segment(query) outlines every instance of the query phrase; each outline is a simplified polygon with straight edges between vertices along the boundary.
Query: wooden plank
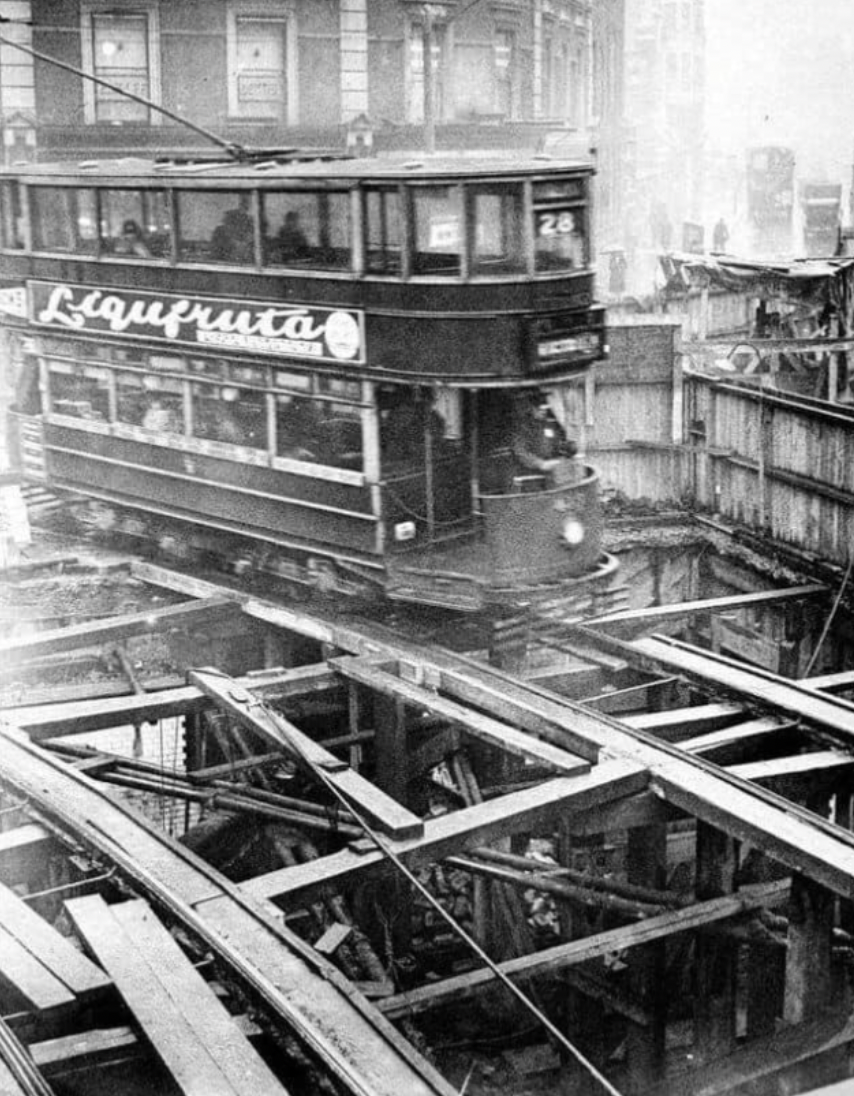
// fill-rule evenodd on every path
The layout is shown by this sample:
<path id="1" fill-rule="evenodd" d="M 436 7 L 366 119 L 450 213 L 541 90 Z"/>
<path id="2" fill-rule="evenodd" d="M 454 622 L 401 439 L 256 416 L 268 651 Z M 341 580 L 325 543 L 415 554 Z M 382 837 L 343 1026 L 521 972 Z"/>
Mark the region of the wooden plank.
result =
<path id="1" fill-rule="evenodd" d="M 25 1087 L 23 1082 L 19 1080 L 6 1063 L 0 1059 L 0 1093 L 4 1096 L 32 1096 L 31 1090 L 29 1086 Z"/>
<path id="2" fill-rule="evenodd" d="M 499 966 L 503 973 L 514 979 L 552 974 L 566 967 L 601 957 L 612 952 L 643 945 L 682 932 L 692 931 L 785 900 L 788 894 L 788 883 L 777 883 L 746 887 L 734 894 L 649 918 L 634 924 L 598 933 L 503 962 Z M 378 1008 L 388 1016 L 395 1019 L 437 1007 L 452 1000 L 456 1003 L 484 987 L 494 985 L 495 976 L 490 968 L 483 968 L 411 990 L 379 1003 Z"/>
<path id="3" fill-rule="evenodd" d="M 212 671 L 190 671 L 189 680 L 241 723 L 304 764 L 322 769 L 327 780 L 374 825 L 395 838 L 415 837 L 423 833 L 423 821 L 375 786 L 278 714 L 264 707 L 258 698 L 234 680 Z"/>
<path id="4" fill-rule="evenodd" d="M 611 626 L 622 625 L 643 627 L 647 631 L 657 623 L 695 615 L 699 613 L 717 613 L 789 601 L 795 599 L 811 598 L 828 594 L 827 587 L 819 583 L 793 587 L 738 594 L 631 610 L 623 610 L 605 614 L 584 622 L 589 627 L 608 626 L 608 632 L 620 631 Z"/>
<path id="5" fill-rule="evenodd" d="M 37 854 L 44 851 L 43 847 L 53 839 L 49 831 L 37 823 L 26 823 L 11 829 L 0 833 L 0 872 L 6 873 L 9 869 L 8 864 L 12 861 L 17 860 L 23 855 Z"/>
<path id="6" fill-rule="evenodd" d="M 188 1020 L 197 1038 L 212 1051 L 222 1071 L 236 1091 L 254 1095 L 285 1092 L 280 1083 L 240 1031 L 229 1013 L 188 959 L 168 930 L 162 925 L 146 902 L 138 899 L 109 907 L 112 916 L 139 949 L 172 1001 Z"/>
<path id="7" fill-rule="evenodd" d="M 45 1040 L 30 1044 L 27 1048 L 37 1068 L 47 1077 L 82 1068 L 91 1069 L 113 1061 L 124 1060 L 130 1056 L 140 1054 L 142 1049 L 136 1035 L 130 1026 L 91 1030 Z"/>
<path id="8" fill-rule="evenodd" d="M 23 660 L 87 646 L 98 646 L 135 636 L 148 634 L 172 627 L 195 627 L 239 612 L 239 605 L 233 600 L 218 596 L 165 608 L 110 617 L 103 620 L 37 633 L 29 637 L 0 641 L 0 653 L 9 654 L 14 652 L 16 659 Z"/>
<path id="9" fill-rule="evenodd" d="M 185 686 L 139 695 L 128 694 L 99 700 L 91 699 L 64 704 L 19 707 L 5 712 L 6 718 L 27 731 L 35 742 L 60 735 L 76 734 L 128 724 L 151 722 L 170 716 L 181 716 L 209 709 L 213 703 L 197 687 Z M 264 675 L 249 675 L 236 680 L 260 696 L 292 699 L 334 690 L 340 686 L 340 679 L 324 662 L 291 670 L 276 670 Z"/>
<path id="10" fill-rule="evenodd" d="M 369 660 L 350 657 L 333 659 L 329 664 L 348 678 L 383 693 L 424 709 L 460 727 L 468 734 L 519 757 L 533 759 L 564 773 L 589 771 L 590 764 L 565 750 L 520 731 L 506 723 L 481 714 L 456 702 L 444 698 L 430 690 L 400 679 Z"/>
<path id="11" fill-rule="evenodd" d="M 645 790 L 648 771 L 631 761 L 612 760 L 602 763 L 590 772 L 576 777 L 556 777 L 539 785 L 426 821 L 421 837 L 386 842 L 396 854 L 411 864 L 427 863 L 459 851 L 472 844 L 483 844 L 554 818 L 557 811 L 582 811 Z M 386 857 L 369 842 L 361 842 L 335 854 L 259 876 L 242 884 L 241 889 L 257 898 L 268 899 L 302 892 L 326 885 L 334 887 L 354 873 L 383 863 Z"/>
<path id="12" fill-rule="evenodd" d="M 104 991 L 111 985 L 110 978 L 75 947 L 51 925 L 36 913 L 12 891 L 0 883 L 0 926 L 24 947 L 78 998 L 87 999 Z"/>
<path id="13" fill-rule="evenodd" d="M 680 745 L 687 752 L 703 756 L 724 750 L 744 752 L 754 746 L 760 746 L 778 737 L 786 731 L 793 729 L 797 724 L 793 721 L 786 721 L 772 717 L 746 721 L 724 729 L 700 735 L 681 741 Z"/>
<path id="14" fill-rule="evenodd" d="M 741 705 L 729 703 L 711 703 L 691 707 L 648 712 L 621 716 L 622 721 L 631 727 L 660 735 L 670 741 L 681 741 L 682 736 L 697 735 L 723 728 L 744 717 L 744 709 Z"/>
<path id="15" fill-rule="evenodd" d="M 157 965 L 162 954 L 147 935 L 140 939 L 135 932 L 131 933 L 99 895 L 94 895 L 66 902 L 66 908 L 77 929 L 112 976 L 121 995 L 179 1089 L 188 1096 L 229 1096 L 261 1092 L 283 1093 L 281 1085 L 270 1075 L 271 1088 L 237 1085 L 224 1071 L 229 1054 L 221 1054 L 214 1039 L 201 1038 L 193 1023 L 196 1008 L 209 1014 L 211 1002 L 224 1011 L 186 958 L 183 963 L 165 970 Z M 188 1008 L 184 993 L 188 985 L 196 1000 Z M 132 906 L 144 906 L 153 919 L 146 903 L 133 901 Z"/>
<path id="16" fill-rule="evenodd" d="M 770 781 L 787 777 L 803 777 L 818 776 L 854 766 L 854 756 L 833 750 L 825 750 L 742 764 L 727 767 L 727 771 L 744 779 L 756 782 Z"/>
<path id="17" fill-rule="evenodd" d="M 15 991 L 26 1003 L 27 1008 L 42 1015 L 54 1013 L 72 1008 L 75 1004 L 74 995 L 62 981 L 58 978 L 9 932 L 0 927 L 0 955 L 2 959 L 0 966 L 0 980 L 13 987 Z"/>
<path id="18" fill-rule="evenodd" d="M 634 642 L 630 645 L 641 654 L 668 668 L 743 695 L 753 701 L 762 703 L 773 709 L 782 710 L 801 720 L 811 722 L 831 732 L 849 744 L 854 743 L 854 703 L 824 694 L 808 685 L 716 655 L 690 645 L 656 637 L 648 637 Z"/>

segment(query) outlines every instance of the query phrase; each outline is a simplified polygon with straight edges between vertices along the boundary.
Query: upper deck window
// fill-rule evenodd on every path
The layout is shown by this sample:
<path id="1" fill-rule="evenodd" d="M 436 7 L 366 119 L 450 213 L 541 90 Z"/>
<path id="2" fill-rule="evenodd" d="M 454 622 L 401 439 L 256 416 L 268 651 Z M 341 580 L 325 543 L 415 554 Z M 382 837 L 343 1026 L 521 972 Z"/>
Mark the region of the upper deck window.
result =
<path id="1" fill-rule="evenodd" d="M 461 256 L 463 245 L 463 213 L 461 188 L 452 186 L 430 186 L 413 189 L 413 236 L 414 242 L 413 273 L 423 275 L 436 274 L 459 276 L 461 272 Z"/>
<path id="2" fill-rule="evenodd" d="M 533 184 L 535 267 L 537 272 L 580 270 L 588 266 L 590 260 L 585 180 L 581 178 L 550 180 Z"/>
<path id="3" fill-rule="evenodd" d="M 150 258 L 167 257 L 171 249 L 171 230 L 168 197 L 165 191 L 139 191 L 127 189 L 105 189 L 100 191 L 100 216 L 102 249 L 105 253 L 138 258 Z"/>
<path id="4" fill-rule="evenodd" d="M 525 256 L 523 222 L 523 193 L 521 184 L 498 184 L 470 188 L 472 238 L 471 243 L 471 273 L 484 275 L 524 271 L 525 267 Z"/>
<path id="5" fill-rule="evenodd" d="M 254 221 L 251 211 L 249 193 L 237 191 L 179 191 L 178 196 L 178 220 L 179 228 L 178 251 L 179 259 L 189 262 L 249 265 L 254 264 Z"/>
<path id="6" fill-rule="evenodd" d="M 14 181 L 4 182 L 0 188 L 0 202 L 2 202 L 2 246 L 7 249 L 14 250 L 23 249 L 25 245 L 24 226 L 20 184 Z"/>
<path id="7" fill-rule="evenodd" d="M 366 269 L 373 273 L 390 274 L 399 273 L 401 269 L 401 255 L 403 243 L 403 220 L 399 189 L 390 187 L 369 188 L 365 193 L 364 217 L 366 249 Z"/>
<path id="8" fill-rule="evenodd" d="M 33 247 L 37 251 L 70 252 L 77 254 L 96 254 L 98 249 L 98 222 L 95 189 L 45 186 L 38 186 L 30 188 L 30 195 Z"/>
<path id="9" fill-rule="evenodd" d="M 300 191 L 266 192 L 262 196 L 263 251 L 265 264 L 318 269 L 349 269 L 351 265 L 351 240 L 349 192 Z"/>

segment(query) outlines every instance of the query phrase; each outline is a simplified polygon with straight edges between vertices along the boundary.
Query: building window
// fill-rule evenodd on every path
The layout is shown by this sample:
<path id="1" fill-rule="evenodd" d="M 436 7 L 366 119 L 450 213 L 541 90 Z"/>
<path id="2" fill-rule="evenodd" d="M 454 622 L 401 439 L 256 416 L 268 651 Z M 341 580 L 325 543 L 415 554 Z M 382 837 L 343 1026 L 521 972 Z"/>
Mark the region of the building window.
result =
<path id="1" fill-rule="evenodd" d="M 151 123 L 151 112 L 147 106 L 123 95 L 122 90 L 155 102 L 159 102 L 159 34 L 157 5 L 149 0 L 142 0 L 126 7 L 99 0 L 83 0 L 81 7 L 81 25 L 83 69 L 113 85 L 115 90 L 84 80 L 84 112 L 87 123 Z"/>
<path id="2" fill-rule="evenodd" d="M 507 119 L 514 117 L 514 81 L 516 62 L 515 36 L 511 31 L 499 30 L 495 33 L 494 48 L 494 63 L 496 98 L 495 103 L 495 109 Z"/>
<path id="3" fill-rule="evenodd" d="M 297 104 L 295 32 L 293 17 L 286 4 L 265 2 L 251 3 L 235 0 L 228 8 L 228 103 L 230 117 L 297 124 Z"/>
<path id="4" fill-rule="evenodd" d="M 411 124 L 421 124 L 424 120 L 425 95 L 424 66 L 424 30 L 421 22 L 412 22 L 409 29 L 409 44 L 407 64 L 406 97 L 407 121 Z M 441 121 L 445 115 L 445 77 L 448 59 L 447 54 L 447 35 L 445 26 L 434 22 L 432 26 L 432 60 L 431 71 L 433 79 L 433 114 L 435 122 Z"/>

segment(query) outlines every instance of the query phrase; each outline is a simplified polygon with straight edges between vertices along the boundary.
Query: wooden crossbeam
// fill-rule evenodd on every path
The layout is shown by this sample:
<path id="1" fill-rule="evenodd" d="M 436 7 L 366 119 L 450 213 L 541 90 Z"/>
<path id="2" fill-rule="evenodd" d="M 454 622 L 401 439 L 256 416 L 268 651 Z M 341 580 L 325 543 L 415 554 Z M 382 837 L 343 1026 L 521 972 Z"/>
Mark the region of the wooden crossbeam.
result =
<path id="1" fill-rule="evenodd" d="M 744 888 L 737 893 L 645 919 L 640 922 L 551 947 L 542 951 L 512 959 L 499 964 L 503 973 L 514 979 L 552 974 L 566 967 L 598 958 L 610 953 L 638 946 L 679 933 L 698 929 L 716 922 L 737 917 L 753 910 L 785 900 L 788 893 L 788 882 L 775 882 Z M 493 985 L 496 977 L 491 969 L 485 968 L 423 986 L 381 1002 L 378 1006 L 385 1014 L 395 1019 L 434 1008 L 451 1000 L 457 1003 L 485 987 Z"/>
<path id="2" fill-rule="evenodd" d="M 684 673 L 698 680 L 735 692 L 751 700 L 788 713 L 795 718 L 818 725 L 848 743 L 854 743 L 854 703 L 825 694 L 807 683 L 794 681 L 768 671 L 751 668 L 742 663 L 687 644 L 653 636 L 634 641 L 630 646 L 640 654 L 673 671 Z"/>
<path id="3" fill-rule="evenodd" d="M 701 756 L 712 754 L 724 750 L 743 750 L 766 743 L 793 729 L 797 725 L 792 721 L 786 721 L 772 717 L 744 721 L 733 726 L 692 737 L 681 742 L 682 749 Z"/>
<path id="4" fill-rule="evenodd" d="M 744 717 L 744 710 L 741 705 L 730 703 L 712 703 L 666 710 L 624 715 L 620 720 L 632 728 L 648 731 L 664 737 L 669 741 L 679 741 L 684 737 L 698 735 L 725 727 Z"/>
<path id="5" fill-rule="evenodd" d="M 25 730 L 34 741 L 104 729 L 122 725 L 157 721 L 168 716 L 182 716 L 212 708 L 212 701 L 197 687 L 190 685 L 142 695 L 130 695 L 69 703 L 19 708 L 5 711 L 5 718 Z M 287 671 L 279 669 L 263 675 L 251 675 L 238 679 L 239 684 L 252 689 L 257 696 L 293 699 L 338 688 L 341 680 L 324 662 Z"/>
<path id="6" fill-rule="evenodd" d="M 744 779 L 759 783 L 789 777 L 814 777 L 843 770 L 854 766 L 854 756 L 837 750 L 824 750 L 752 762 L 728 767 L 728 771 Z"/>
<path id="7" fill-rule="evenodd" d="M 94 895 L 66 902 L 66 907 L 78 930 L 113 977 L 119 991 L 181 1091 L 191 1096 L 256 1096 L 260 1093 L 287 1096 L 284 1088 L 240 1032 L 230 1016 L 164 926 L 157 919 L 146 902 L 138 900 L 108 906 L 99 895 Z"/>
<path id="8" fill-rule="evenodd" d="M 624 630 L 630 633 L 634 628 L 641 627 L 647 630 L 656 624 L 690 617 L 702 613 L 717 613 L 794 600 L 815 597 L 827 594 L 827 588 L 819 583 L 801 586 L 731 595 L 708 599 L 674 603 L 663 606 L 654 606 L 633 610 L 622 610 L 610 613 L 585 621 L 585 626 L 593 628 L 604 627 L 612 634 L 621 634 Z"/>
<path id="9" fill-rule="evenodd" d="M 556 812 L 582 811 L 642 791 L 647 785 L 647 771 L 633 762 L 612 760 L 602 763 L 590 772 L 574 777 L 557 777 L 536 786 L 426 821 L 422 837 L 388 842 L 390 848 L 411 865 L 427 863 L 459 851 L 473 844 L 483 844 L 554 818 Z M 326 884 L 336 886 L 353 873 L 384 863 L 384 854 L 367 841 L 319 859 L 259 876 L 242 884 L 242 889 L 257 898 L 270 899 L 302 893 Z"/>
<path id="10" fill-rule="evenodd" d="M 566 751 L 518 730 L 505 722 L 483 715 L 470 708 L 440 696 L 433 691 L 404 680 L 377 665 L 373 660 L 351 657 L 333 659 L 329 664 L 347 678 L 416 707 L 424 709 L 460 727 L 472 736 L 518 757 L 536 760 L 563 773 L 579 773 L 589 771 L 590 763 Z"/>
<path id="11" fill-rule="evenodd" d="M 197 626 L 202 622 L 208 623 L 238 613 L 241 606 L 235 600 L 219 596 L 209 598 L 160 609 L 110 617 L 103 620 L 38 633 L 26 638 L 16 638 L 0 641 L 0 653 L 7 655 L 13 654 L 16 659 L 22 661 L 27 659 L 85 647 L 99 646 L 171 627 Z"/>
<path id="12" fill-rule="evenodd" d="M 418 837 L 424 832 L 422 820 L 375 786 L 281 716 L 263 706 L 259 698 L 231 679 L 214 671 L 193 670 L 189 675 L 190 681 L 221 708 L 228 712 L 244 726 L 261 735 L 264 740 L 277 746 L 286 754 L 301 763 L 322 769 L 327 779 L 378 828 L 395 838 Z"/>

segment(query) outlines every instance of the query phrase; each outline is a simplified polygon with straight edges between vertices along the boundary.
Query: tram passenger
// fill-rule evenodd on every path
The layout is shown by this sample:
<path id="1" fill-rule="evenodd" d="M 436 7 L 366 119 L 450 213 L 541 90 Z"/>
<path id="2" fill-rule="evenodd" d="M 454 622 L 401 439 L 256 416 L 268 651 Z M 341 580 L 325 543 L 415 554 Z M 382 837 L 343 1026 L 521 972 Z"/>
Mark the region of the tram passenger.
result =
<path id="1" fill-rule="evenodd" d="M 296 211 L 292 210 L 286 213 L 284 221 L 276 236 L 276 241 L 279 251 L 279 261 L 286 263 L 292 259 L 300 259 L 306 257 L 309 252 L 309 244 L 300 222 L 300 214 Z"/>
<path id="2" fill-rule="evenodd" d="M 116 254 L 129 255 L 146 258 L 150 258 L 152 253 L 146 241 L 141 226 L 134 219 L 128 219 L 123 222 L 121 237 L 116 242 L 114 250 Z"/>
<path id="3" fill-rule="evenodd" d="M 155 397 L 146 409 L 142 421 L 142 428 L 156 432 L 175 432 L 178 428 L 178 423 L 176 417 L 171 408 L 165 405 L 160 399 Z"/>
<path id="4" fill-rule="evenodd" d="M 280 396 L 277 400 L 277 419 L 276 423 L 278 455 L 287 458 L 305 461 L 316 461 L 323 456 L 319 443 L 321 416 L 314 401 L 303 397 L 294 397 Z"/>
<path id="5" fill-rule="evenodd" d="M 243 209 L 235 208 L 226 212 L 220 225 L 215 228 L 211 238 L 211 257 L 217 261 L 237 263 L 251 263 L 254 257 L 253 224 L 252 218 Z"/>

